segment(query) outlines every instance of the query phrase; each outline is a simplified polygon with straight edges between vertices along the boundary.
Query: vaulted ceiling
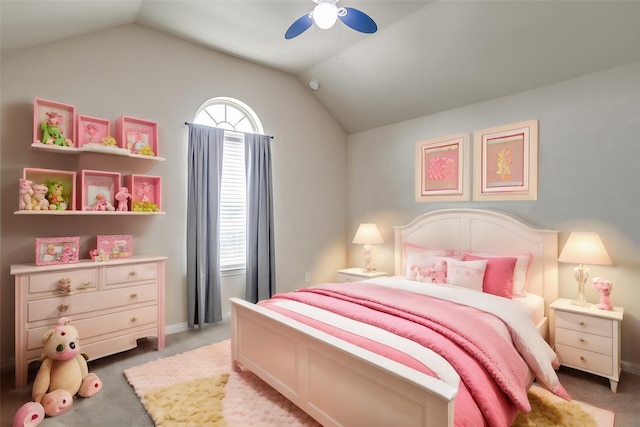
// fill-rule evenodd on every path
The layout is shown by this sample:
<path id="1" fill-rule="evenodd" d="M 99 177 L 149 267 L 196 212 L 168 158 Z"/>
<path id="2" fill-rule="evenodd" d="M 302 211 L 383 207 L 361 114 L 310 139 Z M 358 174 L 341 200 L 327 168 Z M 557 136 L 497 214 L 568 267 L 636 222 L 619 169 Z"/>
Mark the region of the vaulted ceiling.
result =
<path id="1" fill-rule="evenodd" d="M 337 5 L 357 8 L 372 17 L 378 24 L 378 32 L 370 35 L 353 31 L 340 22 L 330 30 L 311 29 L 290 41 L 283 38 L 290 24 L 315 6 L 311 0 L 270 1 L 140 0 L 1 0 L 0 5 L 2 55 L 10 55 L 14 51 L 133 23 L 148 27 L 203 46 L 295 75 L 306 85 L 312 78 L 320 81 L 320 89 L 313 93 L 349 134 L 531 89 L 607 69 L 640 61 L 640 1 L 515 0 L 505 1 L 472 0 L 416 1 L 341 0 Z"/>

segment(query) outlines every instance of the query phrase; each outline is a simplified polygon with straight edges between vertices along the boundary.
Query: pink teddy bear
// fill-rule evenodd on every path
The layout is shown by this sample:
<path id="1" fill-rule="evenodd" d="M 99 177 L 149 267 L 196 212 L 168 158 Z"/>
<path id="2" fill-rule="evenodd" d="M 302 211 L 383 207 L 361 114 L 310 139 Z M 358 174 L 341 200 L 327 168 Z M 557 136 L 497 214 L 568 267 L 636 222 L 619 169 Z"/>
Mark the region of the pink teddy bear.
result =
<path id="1" fill-rule="evenodd" d="M 446 278 L 447 266 L 446 261 L 441 259 L 436 261 L 435 261 L 431 268 L 430 276 L 433 283 L 437 283 L 442 284 L 446 283 Z"/>
<path id="2" fill-rule="evenodd" d="M 118 211 L 127 211 L 128 209 L 128 199 L 131 199 L 132 197 L 127 187 L 121 187 L 119 191 L 116 193 L 115 198 L 118 202 L 118 208 L 117 206 Z"/>
<path id="3" fill-rule="evenodd" d="M 600 303 L 596 304 L 596 308 L 604 310 L 612 310 L 613 308 L 610 298 L 610 295 L 612 287 L 612 283 L 609 281 L 600 277 L 594 277 L 593 282 L 593 286 L 601 293 L 600 299 Z"/>

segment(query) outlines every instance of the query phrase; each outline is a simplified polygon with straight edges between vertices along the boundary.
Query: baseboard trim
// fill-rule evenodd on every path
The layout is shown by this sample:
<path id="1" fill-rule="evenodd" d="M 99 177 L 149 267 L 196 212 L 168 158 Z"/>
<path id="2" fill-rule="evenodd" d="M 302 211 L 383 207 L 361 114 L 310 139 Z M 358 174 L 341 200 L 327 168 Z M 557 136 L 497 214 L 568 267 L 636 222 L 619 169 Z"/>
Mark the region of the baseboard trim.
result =
<path id="1" fill-rule="evenodd" d="M 628 373 L 640 376 L 640 365 L 625 361 L 621 361 L 621 363 L 622 371 Z"/>

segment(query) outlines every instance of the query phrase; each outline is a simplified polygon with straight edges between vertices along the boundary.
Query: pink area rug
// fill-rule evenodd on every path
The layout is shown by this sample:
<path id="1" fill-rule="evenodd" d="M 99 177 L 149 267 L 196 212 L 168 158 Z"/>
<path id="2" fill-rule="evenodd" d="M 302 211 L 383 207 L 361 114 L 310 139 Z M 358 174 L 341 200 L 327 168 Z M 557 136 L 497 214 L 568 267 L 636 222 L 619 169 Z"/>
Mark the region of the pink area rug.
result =
<path id="1" fill-rule="evenodd" d="M 250 372 L 237 373 L 232 371 L 230 353 L 230 341 L 226 340 L 173 356 L 160 359 L 123 371 L 156 426 L 160 427 L 196 425 L 203 427 L 248 427 L 253 426 L 302 427 L 321 426 L 318 423 L 272 388 Z M 544 405 L 550 405 L 570 420 L 563 419 L 563 424 L 554 424 L 553 420 L 546 424 L 540 424 L 540 418 L 529 418 L 529 414 L 518 420 L 518 426 L 568 426 L 585 427 L 589 425 L 600 427 L 614 427 L 614 413 L 578 402 L 572 402 L 568 410 L 564 401 L 535 386 L 531 392 L 541 397 Z M 542 406 L 537 412 L 550 412 L 550 408 Z"/>

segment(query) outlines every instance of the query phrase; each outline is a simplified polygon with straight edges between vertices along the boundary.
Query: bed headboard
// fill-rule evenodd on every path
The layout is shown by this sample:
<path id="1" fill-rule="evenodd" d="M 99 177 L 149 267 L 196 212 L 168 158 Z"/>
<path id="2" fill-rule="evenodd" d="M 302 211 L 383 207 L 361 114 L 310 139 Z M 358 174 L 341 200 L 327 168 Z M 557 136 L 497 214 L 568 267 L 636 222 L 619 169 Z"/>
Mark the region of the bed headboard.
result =
<path id="1" fill-rule="evenodd" d="M 495 211 L 471 209 L 443 209 L 422 214 L 405 226 L 395 226 L 395 275 L 404 275 L 404 262 L 403 243 L 411 243 L 436 249 L 452 249 L 457 253 L 469 250 L 499 255 L 532 253 L 533 257 L 527 277 L 527 292 L 535 293 L 545 298 L 545 314 L 549 314 L 549 306 L 558 296 L 558 231 L 537 229 L 507 214 Z"/>

